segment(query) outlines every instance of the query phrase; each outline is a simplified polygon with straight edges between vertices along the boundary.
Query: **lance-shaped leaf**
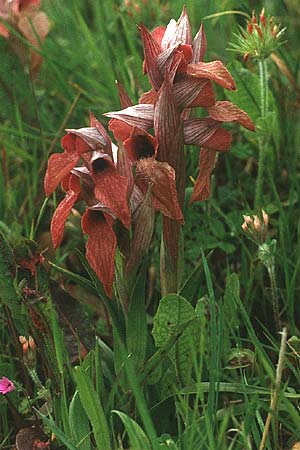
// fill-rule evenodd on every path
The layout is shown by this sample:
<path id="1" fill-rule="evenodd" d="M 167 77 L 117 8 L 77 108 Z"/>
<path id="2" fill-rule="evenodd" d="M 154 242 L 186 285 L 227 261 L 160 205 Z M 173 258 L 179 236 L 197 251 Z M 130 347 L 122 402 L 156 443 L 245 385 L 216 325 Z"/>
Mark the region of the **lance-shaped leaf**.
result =
<path id="1" fill-rule="evenodd" d="M 129 272 L 137 268 L 138 265 L 141 261 L 144 255 L 148 250 L 150 245 L 153 233 L 155 220 L 154 208 L 152 200 L 151 191 L 151 185 L 149 188 L 143 202 L 140 206 L 135 213 L 133 221 L 133 236 L 130 248 L 130 255 L 128 259 L 126 267 L 126 271 Z"/>
<path id="2" fill-rule="evenodd" d="M 246 112 L 242 110 L 232 103 L 228 101 L 217 101 L 216 104 L 208 109 L 209 114 L 212 119 L 222 122 L 230 122 L 235 121 L 239 123 L 246 128 L 252 131 L 255 131 L 255 127 L 252 121 Z"/>
<path id="3" fill-rule="evenodd" d="M 160 54 L 162 50 L 160 45 L 143 24 L 141 24 L 139 28 L 141 35 L 143 43 L 144 54 L 145 62 L 145 73 L 147 72 L 151 83 L 154 89 L 158 90 L 162 84 L 163 78 L 161 74 L 157 65 L 156 58 Z"/>
<path id="4" fill-rule="evenodd" d="M 214 168 L 216 159 L 216 151 L 206 149 L 202 149 L 200 154 L 199 161 L 199 173 L 195 183 L 192 195 L 190 200 L 190 204 L 195 201 L 202 201 L 208 199 L 210 195 L 211 185 L 211 174 Z"/>
<path id="5" fill-rule="evenodd" d="M 209 107 L 215 104 L 215 100 L 214 93 L 212 88 L 212 84 L 209 80 L 203 79 L 198 79 L 189 77 L 175 83 L 172 90 L 175 100 L 178 106 L 183 109 L 190 107 Z"/>
<path id="6" fill-rule="evenodd" d="M 86 256 L 89 263 L 102 283 L 105 291 L 108 297 L 112 298 L 112 286 L 114 278 L 114 262 L 117 240 L 112 227 L 113 221 L 112 217 L 108 214 L 99 211 L 87 209 L 82 218 L 82 231 L 89 236 L 88 237 L 86 248 Z"/>
<path id="7" fill-rule="evenodd" d="M 206 54 L 207 44 L 206 35 L 204 29 L 203 24 L 201 24 L 200 28 L 195 37 L 192 44 L 193 52 L 193 57 L 192 61 L 193 63 L 197 63 L 204 60 L 205 52 Z"/>
<path id="8" fill-rule="evenodd" d="M 92 171 L 92 175 L 95 185 L 94 193 L 97 200 L 110 209 L 117 218 L 119 218 L 126 228 L 129 228 L 131 219 L 127 201 L 128 195 L 128 182 L 126 178 L 118 174 L 117 170 L 114 164 L 111 160 L 109 156 L 99 152 L 98 152 L 91 158 Z"/>
<path id="9" fill-rule="evenodd" d="M 225 151 L 229 149 L 231 144 L 232 137 L 231 133 L 224 129 L 220 127 L 220 123 L 209 118 L 202 119 L 189 119 L 184 122 L 184 143 L 191 145 L 203 146 L 207 148 L 214 149 L 218 151 Z"/>
<path id="10" fill-rule="evenodd" d="M 124 146 L 127 152 L 127 154 L 131 161 L 136 161 L 140 159 L 149 157 L 156 156 L 158 147 L 158 143 L 156 139 L 150 134 L 146 131 L 138 128 L 137 127 L 133 127 L 130 134 L 130 137 L 124 141 Z"/>
<path id="11" fill-rule="evenodd" d="M 125 89 L 123 85 L 117 81 L 116 80 L 116 84 L 118 91 L 120 102 L 122 109 L 124 109 L 128 107 L 133 106 L 133 103 L 131 99 Z"/>
<path id="12" fill-rule="evenodd" d="M 132 106 L 119 111 L 115 111 L 103 114 L 106 116 L 112 118 L 118 119 L 128 124 L 129 125 L 138 127 L 143 129 L 147 129 L 153 127 L 154 113 L 154 106 L 150 104 L 137 104 L 139 105 Z"/>
<path id="13" fill-rule="evenodd" d="M 183 223 L 184 219 L 180 206 L 178 202 L 175 180 L 175 171 L 169 164 L 157 161 L 153 158 L 145 158 L 137 162 L 136 167 L 136 177 L 135 179 L 136 183 L 143 193 L 146 195 L 150 185 L 155 208 L 158 209 L 166 216 Z"/>
<path id="14" fill-rule="evenodd" d="M 229 90 L 235 90 L 236 86 L 234 80 L 231 75 L 222 62 L 217 60 L 218 61 L 213 61 L 208 63 L 200 62 L 193 64 L 189 64 L 187 70 L 187 75 L 197 78 L 205 78 L 214 81 L 223 87 Z"/>
<path id="15" fill-rule="evenodd" d="M 80 179 L 75 175 L 71 174 L 69 178 L 69 187 L 65 197 L 60 203 L 56 209 L 54 214 L 52 218 L 50 230 L 54 249 L 60 245 L 63 235 L 65 224 L 67 219 L 70 214 L 73 207 L 79 196 L 81 190 L 80 183 Z"/>
<path id="16" fill-rule="evenodd" d="M 155 137 L 159 143 L 158 154 L 158 159 L 161 161 L 170 161 L 170 153 L 176 152 L 176 149 L 174 139 L 178 132 L 180 121 L 180 117 L 179 112 L 172 94 L 171 86 L 168 78 L 166 78 L 162 86 L 158 100 L 155 106 L 154 117 L 154 123 Z"/>

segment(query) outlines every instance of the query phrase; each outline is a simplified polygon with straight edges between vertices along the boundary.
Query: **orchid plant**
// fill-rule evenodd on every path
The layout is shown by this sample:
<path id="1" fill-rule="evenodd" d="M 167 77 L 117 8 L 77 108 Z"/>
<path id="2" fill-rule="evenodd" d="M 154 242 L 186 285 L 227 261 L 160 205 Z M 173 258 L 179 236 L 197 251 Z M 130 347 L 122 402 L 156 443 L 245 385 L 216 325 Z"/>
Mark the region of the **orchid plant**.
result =
<path id="1" fill-rule="evenodd" d="M 63 153 L 57 153 L 50 156 L 45 179 L 45 192 L 49 197 L 60 184 L 67 195 L 58 206 L 52 218 L 51 231 L 54 248 L 58 247 L 61 242 L 65 223 L 75 203 L 83 200 L 86 205 L 81 222 L 83 232 L 87 235 L 86 258 L 102 283 L 107 296 L 112 298 L 115 275 L 115 257 L 117 249 L 122 261 L 122 276 L 118 278 L 115 293 L 124 291 L 124 287 L 117 286 L 121 279 L 130 296 L 130 278 L 137 273 L 137 269 L 150 244 L 154 227 L 154 213 L 159 210 L 163 216 L 163 227 L 161 253 L 161 286 L 163 295 L 178 291 L 181 283 L 180 263 L 182 259 L 181 228 L 184 222 L 182 210 L 186 184 L 184 144 L 198 146 L 200 150 L 199 171 L 190 202 L 206 200 L 210 194 L 210 177 L 216 161 L 217 153 L 229 151 L 232 138 L 231 133 L 221 125 L 228 122 L 237 122 L 248 129 L 254 131 L 254 124 L 246 113 L 229 101 L 216 101 L 213 89 L 213 82 L 228 90 L 236 90 L 234 79 L 221 61 L 204 62 L 207 43 L 202 24 L 193 40 L 187 11 L 184 7 L 178 22 L 172 19 L 166 27 L 159 26 L 152 33 L 142 24 L 139 28 L 143 42 L 144 56 L 143 72 L 147 75 L 152 88 L 140 97 L 138 104 L 134 105 L 122 86 L 118 84 L 119 94 L 122 109 L 104 114 L 111 119 L 108 127 L 114 134 L 116 145 L 112 142 L 103 125 L 91 114 L 89 128 L 69 129 L 62 140 Z M 203 118 L 192 118 L 195 108 L 206 108 L 207 116 Z"/>
<path id="2" fill-rule="evenodd" d="M 10 31 L 10 27 L 14 28 L 17 32 L 21 34 L 30 45 L 31 46 L 40 49 L 40 42 L 43 42 L 47 35 L 50 29 L 50 23 L 46 14 L 39 10 L 40 6 L 40 0 L 0 0 L 0 24 L 0 35 L 7 39 L 14 50 L 20 58 L 23 64 L 26 62 L 27 49 L 25 47 L 22 41 L 14 34 Z M 42 61 L 42 56 L 32 48 L 30 48 L 29 55 L 29 63 L 31 76 L 34 78 L 36 76 Z"/>

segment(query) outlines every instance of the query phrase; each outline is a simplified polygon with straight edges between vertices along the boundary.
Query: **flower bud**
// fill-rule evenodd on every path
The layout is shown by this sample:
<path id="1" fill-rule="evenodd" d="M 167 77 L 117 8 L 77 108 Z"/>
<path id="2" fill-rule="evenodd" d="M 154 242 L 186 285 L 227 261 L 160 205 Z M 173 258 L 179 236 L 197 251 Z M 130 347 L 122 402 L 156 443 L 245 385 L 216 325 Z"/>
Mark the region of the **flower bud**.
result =
<path id="1" fill-rule="evenodd" d="M 260 22 L 263 27 L 267 26 L 266 25 L 265 10 L 265 8 L 263 8 L 260 14 Z"/>
<path id="2" fill-rule="evenodd" d="M 247 29 L 250 35 L 251 33 L 252 35 L 253 29 L 253 23 L 252 22 L 248 22 L 247 25 Z"/>
<path id="3" fill-rule="evenodd" d="M 24 362 L 28 367 L 30 369 L 34 369 L 36 365 L 36 345 L 34 340 L 31 335 L 27 340 L 25 336 L 19 336 L 19 342 L 20 342 L 22 346 L 23 358 Z"/>
<path id="4" fill-rule="evenodd" d="M 257 215 L 254 215 L 253 227 L 256 232 L 260 233 L 262 229 L 260 220 Z"/>
<path id="5" fill-rule="evenodd" d="M 248 232 L 248 230 L 249 232 L 248 227 L 246 222 L 244 222 L 241 227 L 242 227 L 242 228 L 244 232 Z"/>
<path id="6" fill-rule="evenodd" d="M 246 223 L 247 224 L 251 224 L 253 223 L 253 219 L 248 215 L 243 215 L 243 218 Z"/>
<path id="7" fill-rule="evenodd" d="M 264 224 L 266 228 L 268 228 L 269 218 L 268 214 L 263 210 L 262 211 L 262 215 Z"/>
<path id="8" fill-rule="evenodd" d="M 263 33 L 259 25 L 255 25 L 255 28 L 260 39 L 262 40 L 263 38 Z"/>

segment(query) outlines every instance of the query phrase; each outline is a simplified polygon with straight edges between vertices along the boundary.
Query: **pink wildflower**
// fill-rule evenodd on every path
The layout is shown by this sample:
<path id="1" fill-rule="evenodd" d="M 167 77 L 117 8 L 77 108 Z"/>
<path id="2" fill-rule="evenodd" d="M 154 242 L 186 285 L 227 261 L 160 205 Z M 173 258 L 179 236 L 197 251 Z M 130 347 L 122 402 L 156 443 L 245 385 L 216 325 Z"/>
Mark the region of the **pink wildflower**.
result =
<path id="1" fill-rule="evenodd" d="M 2 377 L 0 380 L 0 394 L 5 395 L 10 392 L 14 390 L 15 390 L 15 386 L 14 386 L 13 382 L 6 377 Z"/>

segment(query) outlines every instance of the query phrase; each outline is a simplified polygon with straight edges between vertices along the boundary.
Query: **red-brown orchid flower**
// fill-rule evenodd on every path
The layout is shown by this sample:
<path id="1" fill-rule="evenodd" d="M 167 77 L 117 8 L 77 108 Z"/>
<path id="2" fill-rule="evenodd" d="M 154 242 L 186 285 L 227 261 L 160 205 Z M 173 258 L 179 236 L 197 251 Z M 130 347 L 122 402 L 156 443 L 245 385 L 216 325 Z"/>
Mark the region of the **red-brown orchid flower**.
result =
<path id="1" fill-rule="evenodd" d="M 50 25 L 47 15 L 43 12 L 39 10 L 40 4 L 40 0 L 0 0 L 0 18 L 2 19 L 21 33 L 28 42 L 34 47 L 39 48 L 39 42 L 43 42 L 49 31 Z M 15 37 L 9 30 L 4 23 L 0 22 L 0 35 L 8 39 L 11 45 L 20 58 L 23 64 L 24 64 L 26 57 L 26 49 L 22 42 Z M 42 61 L 42 56 L 38 53 L 31 49 L 30 50 L 30 68 L 31 76 L 35 78 Z"/>
<path id="2" fill-rule="evenodd" d="M 158 27 L 151 33 L 141 24 L 140 29 L 144 50 L 144 71 L 148 76 L 152 89 L 141 96 L 138 105 L 134 105 L 122 91 L 122 98 L 126 100 L 121 102 L 123 109 L 105 114 L 111 118 L 109 127 L 117 139 L 122 141 L 129 158 L 135 162 L 137 169 L 149 167 L 152 178 L 157 166 L 165 162 L 174 169 L 177 195 L 181 207 L 184 199 L 185 179 L 184 144 L 195 145 L 202 148 L 199 174 L 196 181 L 191 201 L 208 199 L 210 191 L 210 176 L 215 163 L 216 151 L 220 152 L 227 151 L 231 144 L 231 133 L 222 127 L 223 123 L 235 121 L 253 131 L 254 125 L 246 113 L 228 101 L 215 102 L 212 81 L 227 89 L 232 90 L 236 88 L 233 78 L 221 61 L 203 62 L 207 44 L 202 24 L 193 41 L 189 19 L 184 7 L 178 22 L 172 19 L 167 27 Z M 164 240 L 169 253 L 172 257 L 175 265 L 177 260 L 179 232 L 179 224 L 165 217 L 163 227 Z M 207 109 L 207 117 L 190 119 L 190 110 L 196 107 L 203 107 Z M 158 161 L 156 165 L 152 164 L 154 160 Z M 154 135 L 149 133 L 154 129 Z"/>
<path id="3" fill-rule="evenodd" d="M 112 119 L 109 126 L 117 139 L 122 140 L 130 158 L 140 159 L 151 155 L 161 161 L 168 162 L 175 170 L 177 179 L 180 175 L 178 172 L 183 163 L 178 154 L 184 155 L 178 148 L 178 142 L 198 146 L 204 149 L 208 149 L 213 153 L 208 157 L 207 151 L 203 150 L 200 160 L 202 166 L 200 170 L 201 184 L 205 181 L 206 187 L 199 196 L 199 180 L 195 187 L 195 194 L 191 197 L 193 201 L 206 199 L 209 191 L 210 174 L 214 164 L 209 164 L 210 170 L 206 171 L 207 176 L 202 175 L 208 160 L 212 161 L 216 151 L 222 152 L 229 150 L 231 143 L 231 133 L 227 130 L 222 128 L 222 124 L 228 122 L 238 122 L 243 126 L 253 131 L 254 125 L 246 113 L 230 102 L 226 101 L 215 102 L 214 94 L 212 88 L 212 80 L 227 89 L 235 90 L 235 83 L 232 77 L 221 61 L 203 62 L 207 45 L 204 30 L 202 24 L 193 41 L 189 20 L 185 7 L 177 23 L 173 18 L 166 27 L 158 27 L 151 34 L 142 24 L 140 28 L 144 49 L 144 71 L 148 73 L 149 80 L 152 86 L 152 90 L 142 95 L 138 105 L 133 106 L 129 101 L 122 104 L 123 110 L 105 114 Z M 190 108 L 199 107 L 206 107 L 208 113 L 207 117 L 199 119 L 189 119 Z M 154 137 L 147 131 L 154 128 Z M 181 141 L 178 137 L 182 132 Z M 177 194 L 182 198 L 182 193 Z"/>
<path id="4" fill-rule="evenodd" d="M 117 244 L 117 237 L 112 227 L 116 218 L 129 230 L 133 216 L 134 225 L 132 250 L 129 255 L 128 270 L 138 263 L 142 253 L 150 243 L 153 229 L 153 208 L 160 210 L 164 215 L 178 221 L 182 222 L 183 218 L 177 199 L 174 170 L 166 163 L 160 163 L 153 158 L 149 158 L 149 164 L 142 164 L 136 167 L 135 176 L 132 171 L 132 164 L 121 146 L 117 148 L 110 140 L 102 124 L 91 115 L 90 127 L 75 130 L 70 128 L 62 140 L 63 153 L 50 155 L 44 183 L 46 195 L 50 195 L 60 183 L 67 194 L 58 206 L 53 216 L 51 224 L 51 232 L 54 248 L 58 247 L 62 240 L 65 223 L 75 204 L 79 200 L 85 201 L 87 207 L 82 219 L 82 230 L 88 237 L 86 252 L 87 259 L 101 281 L 108 296 L 112 297 L 112 286 L 114 279 L 114 261 Z M 146 210 L 150 224 L 143 223 Z M 148 230 L 141 239 L 141 229 Z M 78 167 L 79 161 L 83 164 Z"/>

